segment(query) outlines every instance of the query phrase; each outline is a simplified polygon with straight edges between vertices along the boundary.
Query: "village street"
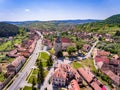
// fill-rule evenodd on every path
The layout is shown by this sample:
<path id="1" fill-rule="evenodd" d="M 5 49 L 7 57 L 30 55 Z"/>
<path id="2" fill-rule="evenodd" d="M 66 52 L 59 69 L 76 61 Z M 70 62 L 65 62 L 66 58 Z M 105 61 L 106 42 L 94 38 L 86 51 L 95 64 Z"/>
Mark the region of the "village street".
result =
<path id="1" fill-rule="evenodd" d="M 19 90 L 19 88 L 22 88 L 20 87 L 25 86 L 23 85 L 26 80 L 26 79 L 29 74 L 31 70 L 31 67 L 33 67 L 36 61 L 40 51 L 42 49 L 41 45 L 43 36 L 41 34 L 40 32 L 36 32 L 40 35 L 38 36 L 41 36 L 41 37 L 37 42 L 35 49 L 32 55 L 31 56 L 30 58 L 29 56 L 29 61 L 22 71 L 18 73 L 18 77 L 16 77 L 12 84 L 10 86 L 7 90 Z"/>

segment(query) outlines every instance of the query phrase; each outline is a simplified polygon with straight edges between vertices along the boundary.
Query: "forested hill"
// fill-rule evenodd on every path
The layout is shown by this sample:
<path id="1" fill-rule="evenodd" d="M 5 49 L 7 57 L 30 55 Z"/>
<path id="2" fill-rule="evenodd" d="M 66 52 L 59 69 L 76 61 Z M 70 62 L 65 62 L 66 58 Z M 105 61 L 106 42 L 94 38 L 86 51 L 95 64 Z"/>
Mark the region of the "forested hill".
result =
<path id="1" fill-rule="evenodd" d="M 96 22 L 84 24 L 80 25 L 82 24 L 77 25 L 76 30 L 84 31 L 98 33 L 105 33 L 103 34 L 108 33 L 113 35 L 117 32 L 115 31 L 120 31 L 120 14 L 116 14 L 118 15 L 114 15 L 100 22 Z"/>
<path id="2" fill-rule="evenodd" d="M 116 14 L 118 15 L 114 15 L 104 20 L 105 23 L 112 24 L 120 24 L 120 14 Z"/>
<path id="3" fill-rule="evenodd" d="M 68 30 L 73 29 L 75 25 L 80 24 L 88 23 L 93 22 L 98 22 L 102 20 L 87 19 L 85 20 L 81 20 L 77 19 L 79 20 L 60 20 L 46 21 L 31 21 L 17 22 L 13 22 L 7 21 L 7 23 L 13 24 L 19 26 L 30 28 L 33 28 L 41 30 Z"/>
<path id="4" fill-rule="evenodd" d="M 19 29 L 16 25 L 8 24 L 10 23 L 0 22 L 0 37 L 6 37 L 13 36 L 19 33 Z"/>

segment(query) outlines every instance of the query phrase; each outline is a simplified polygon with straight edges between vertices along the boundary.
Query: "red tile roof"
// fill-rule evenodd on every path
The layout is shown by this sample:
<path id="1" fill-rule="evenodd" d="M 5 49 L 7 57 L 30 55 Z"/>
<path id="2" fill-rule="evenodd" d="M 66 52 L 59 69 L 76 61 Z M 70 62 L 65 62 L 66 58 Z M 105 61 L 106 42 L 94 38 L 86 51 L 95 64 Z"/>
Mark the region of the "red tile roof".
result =
<path id="1" fill-rule="evenodd" d="M 61 42 L 64 43 L 71 43 L 71 40 L 68 38 L 61 38 Z"/>
<path id="2" fill-rule="evenodd" d="M 120 77 L 114 74 L 111 70 L 106 70 L 108 71 L 102 71 L 107 75 L 118 85 L 120 85 Z"/>
<path id="3" fill-rule="evenodd" d="M 67 78 L 67 74 L 60 68 L 58 68 L 54 71 L 53 78 L 56 77 L 54 78 L 59 78 L 66 79 Z"/>
<path id="4" fill-rule="evenodd" d="M 103 50 L 98 50 L 98 55 L 105 56 L 106 56 L 110 54 L 110 52 L 107 52 Z"/>
<path id="5" fill-rule="evenodd" d="M 25 60 L 24 56 L 20 56 L 16 58 L 12 63 L 12 65 L 16 67 L 20 64 L 22 60 Z"/>
<path id="6" fill-rule="evenodd" d="M 77 81 L 76 80 L 72 80 L 70 83 L 71 87 L 70 90 L 80 90 L 80 88 Z"/>
<path id="7" fill-rule="evenodd" d="M 101 88 L 96 82 L 92 82 L 91 85 L 94 89 L 95 90 L 101 90 Z"/>
<path id="8" fill-rule="evenodd" d="M 93 79 L 94 75 L 88 70 L 83 68 L 79 68 L 78 70 L 79 72 L 84 78 L 87 82 L 89 82 Z"/>
<path id="9" fill-rule="evenodd" d="M 96 62 L 102 62 L 109 63 L 109 60 L 107 56 L 96 56 L 95 59 Z"/>

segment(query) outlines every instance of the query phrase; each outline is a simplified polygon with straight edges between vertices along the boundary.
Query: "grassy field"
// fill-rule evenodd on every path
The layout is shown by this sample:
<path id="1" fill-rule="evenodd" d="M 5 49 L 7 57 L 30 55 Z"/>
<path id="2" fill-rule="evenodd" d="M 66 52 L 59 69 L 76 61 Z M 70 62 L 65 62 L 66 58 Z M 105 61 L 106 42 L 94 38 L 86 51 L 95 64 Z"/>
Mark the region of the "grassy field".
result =
<path id="1" fill-rule="evenodd" d="M 0 46 L 0 51 L 9 50 L 11 50 L 13 46 L 12 47 L 12 42 L 10 41 L 9 41 L 2 43 Z"/>
<path id="2" fill-rule="evenodd" d="M 49 55 L 45 52 L 40 52 L 38 58 L 39 59 L 48 60 L 49 59 Z"/>
<path id="3" fill-rule="evenodd" d="M 36 83 L 37 83 L 37 79 L 38 69 L 33 69 L 32 74 L 31 74 L 29 79 L 28 82 L 28 83 L 32 83 L 34 77 Z M 44 70 L 45 78 L 47 76 L 48 72 L 48 70 Z"/>
<path id="4" fill-rule="evenodd" d="M 22 36 L 18 34 L 18 35 L 15 36 L 13 40 L 4 42 L 5 43 L 0 44 L 0 51 L 8 51 L 14 49 L 14 45 L 17 44 L 21 44 L 23 39 L 28 39 L 27 35 Z"/>
<path id="5" fill-rule="evenodd" d="M 49 58 L 49 55 L 45 52 L 40 52 L 38 58 L 38 59 L 42 61 L 43 67 L 47 67 L 47 63 L 46 63 Z"/>
<path id="6" fill-rule="evenodd" d="M 72 62 L 71 65 L 76 69 L 82 67 L 90 67 L 92 71 L 93 70 L 96 70 L 95 66 L 94 68 L 94 63 L 92 59 L 84 59 L 86 60 L 76 61 Z"/>
<path id="7" fill-rule="evenodd" d="M 37 76 L 35 75 L 31 75 L 28 81 L 28 83 L 31 83 L 31 85 L 34 78 L 35 82 L 36 84 L 37 82 Z"/>
<path id="8" fill-rule="evenodd" d="M 26 86 L 25 86 L 23 90 L 32 90 L 32 87 Z"/>
<path id="9" fill-rule="evenodd" d="M 75 61 L 71 63 L 72 67 L 74 67 L 76 69 L 84 66 L 77 61 Z"/>
<path id="10" fill-rule="evenodd" d="M 38 69 L 33 69 L 33 70 L 28 81 L 28 83 L 32 83 L 33 79 L 34 79 L 37 84 L 37 77 Z"/>
<path id="11" fill-rule="evenodd" d="M 4 72 L 0 73 L 0 82 L 2 82 L 7 78 L 4 77 L 4 73 L 2 73 Z"/>

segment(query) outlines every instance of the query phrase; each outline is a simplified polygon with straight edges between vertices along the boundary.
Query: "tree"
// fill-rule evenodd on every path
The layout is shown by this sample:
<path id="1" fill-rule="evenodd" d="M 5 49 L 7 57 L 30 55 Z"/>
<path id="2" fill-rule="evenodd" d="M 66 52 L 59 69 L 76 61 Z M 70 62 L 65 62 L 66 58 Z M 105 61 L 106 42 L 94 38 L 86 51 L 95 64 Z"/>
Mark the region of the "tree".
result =
<path id="1" fill-rule="evenodd" d="M 120 31 L 116 31 L 115 36 L 120 36 Z"/>
<path id="2" fill-rule="evenodd" d="M 48 60 L 47 59 L 47 64 L 48 68 L 53 65 L 53 62 L 51 54 Z"/>
<path id="3" fill-rule="evenodd" d="M 67 51 L 70 55 L 71 53 L 76 51 L 76 48 L 72 46 L 68 46 L 67 49 Z"/>
<path id="4" fill-rule="evenodd" d="M 58 59 L 59 57 L 63 57 L 62 51 L 59 51 L 57 54 Z"/>
<path id="5" fill-rule="evenodd" d="M 35 87 L 34 87 L 36 84 L 35 79 L 33 77 L 32 84 L 32 90 L 35 90 Z"/>
<path id="6" fill-rule="evenodd" d="M 38 76 L 37 80 L 38 82 L 38 86 L 39 84 L 38 88 L 41 88 L 39 87 L 44 81 L 44 72 L 43 65 L 41 61 L 41 59 L 40 58 L 38 65 L 39 70 L 38 73 L 37 77 Z"/>
<path id="7" fill-rule="evenodd" d="M 76 45 L 77 50 L 81 49 L 83 47 L 83 43 L 79 42 L 77 42 Z"/>

